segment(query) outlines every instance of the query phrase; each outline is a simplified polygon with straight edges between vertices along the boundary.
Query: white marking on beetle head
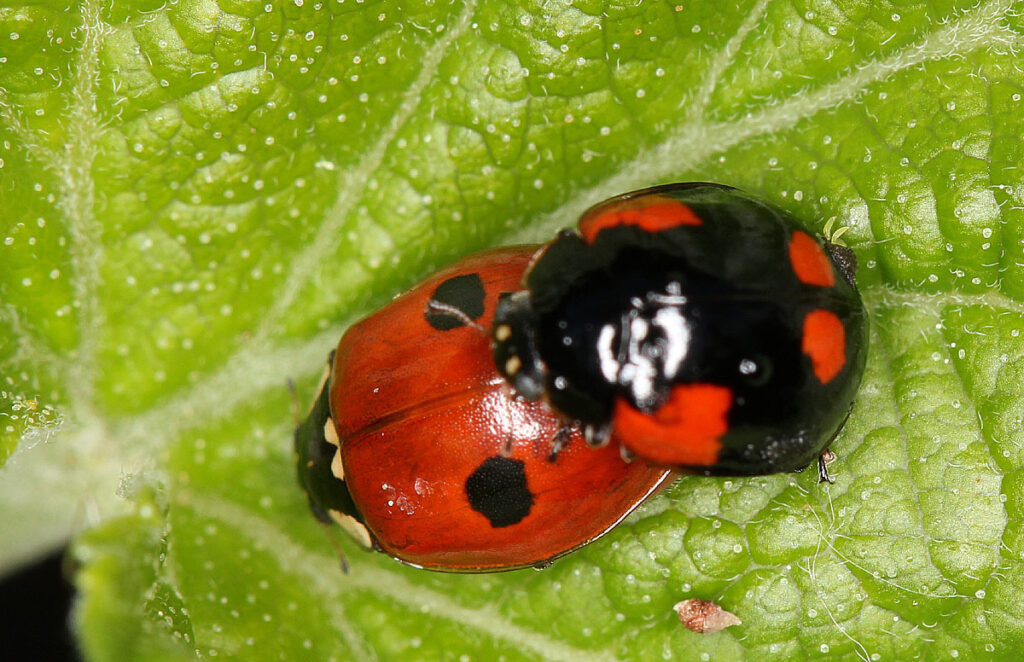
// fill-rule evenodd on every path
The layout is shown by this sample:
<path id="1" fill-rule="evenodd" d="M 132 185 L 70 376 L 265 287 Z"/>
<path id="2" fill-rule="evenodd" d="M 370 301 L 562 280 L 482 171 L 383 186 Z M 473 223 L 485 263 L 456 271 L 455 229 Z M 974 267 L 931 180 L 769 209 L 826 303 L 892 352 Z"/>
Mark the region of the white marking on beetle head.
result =
<path id="1" fill-rule="evenodd" d="M 600 331 L 597 345 L 600 367 L 603 375 L 609 383 L 615 383 L 618 378 L 620 367 L 618 357 L 613 349 L 613 345 L 617 334 L 617 330 L 615 326 L 611 324 L 605 324 Z"/>
<path id="2" fill-rule="evenodd" d="M 654 316 L 653 325 L 660 328 L 665 336 L 664 375 L 670 379 L 674 378 L 678 373 L 684 360 L 688 354 L 691 342 L 692 333 L 688 318 L 676 307 L 665 307 L 658 310 Z"/>

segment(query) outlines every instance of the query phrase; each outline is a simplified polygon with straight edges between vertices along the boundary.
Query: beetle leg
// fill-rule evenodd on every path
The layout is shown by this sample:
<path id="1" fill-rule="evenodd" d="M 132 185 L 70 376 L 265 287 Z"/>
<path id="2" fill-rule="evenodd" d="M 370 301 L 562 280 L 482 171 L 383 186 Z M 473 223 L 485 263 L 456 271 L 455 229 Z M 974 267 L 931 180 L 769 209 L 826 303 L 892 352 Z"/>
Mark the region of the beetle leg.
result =
<path id="1" fill-rule="evenodd" d="M 636 455 L 630 450 L 623 445 L 620 444 L 620 455 L 623 461 L 627 463 L 632 463 L 636 459 Z"/>
<path id="2" fill-rule="evenodd" d="M 547 460 L 552 463 L 556 462 L 559 453 L 569 442 L 571 438 L 572 426 L 566 423 L 562 423 L 551 439 L 551 450 Z"/>
<path id="3" fill-rule="evenodd" d="M 828 464 L 835 460 L 836 456 L 831 450 L 826 448 L 818 457 L 818 466 L 819 484 L 824 483 L 834 484 L 834 481 L 831 477 L 828 470 Z"/>
<path id="4" fill-rule="evenodd" d="M 599 448 L 604 446 L 610 441 L 611 435 L 611 424 L 607 423 L 602 425 L 585 424 L 583 428 L 585 441 L 590 446 L 594 448 Z"/>

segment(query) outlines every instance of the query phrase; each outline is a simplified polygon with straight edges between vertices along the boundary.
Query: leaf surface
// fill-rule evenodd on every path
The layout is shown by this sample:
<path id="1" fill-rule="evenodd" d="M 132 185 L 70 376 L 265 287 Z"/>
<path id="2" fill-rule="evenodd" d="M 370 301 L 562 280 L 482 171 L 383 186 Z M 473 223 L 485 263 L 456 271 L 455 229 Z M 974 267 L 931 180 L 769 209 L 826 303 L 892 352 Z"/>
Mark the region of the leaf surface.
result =
<path id="1" fill-rule="evenodd" d="M 8 568 L 77 532 L 78 635 L 89 660 L 172 660 L 230 654 L 245 659 L 772 660 L 1015 659 L 1024 642 L 1024 425 L 1024 73 L 1020 66 L 1024 6 L 1019 1 L 782 3 L 754 0 L 725 8 L 715 3 L 219 1 L 83 0 L 65 5 L 11 2 L 0 7 L 0 457 L 0 567 Z M 325 356 L 346 326 L 438 266 L 476 249 L 522 241 L 543 241 L 594 202 L 632 188 L 686 180 L 718 181 L 749 190 L 793 212 L 815 232 L 836 218 L 860 259 L 859 283 L 873 322 L 870 361 L 854 414 L 836 443 L 835 486 L 818 486 L 812 473 L 746 479 L 683 478 L 605 538 L 543 571 L 457 577 L 416 571 L 344 544 L 354 569 L 345 577 L 292 477 L 289 377 L 309 399 Z M 704 637 L 681 627 L 670 607 L 688 596 L 714 600 L 740 617 L 744 624 Z"/>

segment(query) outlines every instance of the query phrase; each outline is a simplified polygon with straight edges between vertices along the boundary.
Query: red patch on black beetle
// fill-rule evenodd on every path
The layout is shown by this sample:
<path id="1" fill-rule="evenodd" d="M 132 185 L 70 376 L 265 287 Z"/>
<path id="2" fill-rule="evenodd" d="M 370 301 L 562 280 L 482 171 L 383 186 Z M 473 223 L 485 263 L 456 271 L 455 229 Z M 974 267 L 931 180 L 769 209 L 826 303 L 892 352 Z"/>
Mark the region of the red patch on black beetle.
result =
<path id="1" fill-rule="evenodd" d="M 650 232 L 658 232 L 681 226 L 697 226 L 702 224 L 702 220 L 686 205 L 666 197 L 660 197 L 652 201 L 645 199 L 641 205 L 634 200 L 627 200 L 614 205 L 610 208 L 598 209 L 596 214 L 584 216 L 579 223 L 580 232 L 587 243 L 593 243 L 601 230 L 622 225 L 634 226 Z"/>
<path id="2" fill-rule="evenodd" d="M 821 245 L 813 237 L 802 231 L 793 232 L 789 245 L 789 256 L 794 271 L 798 279 L 804 284 L 823 287 L 831 287 L 835 285 L 835 278 L 832 264 Z"/>
<path id="3" fill-rule="evenodd" d="M 721 438 L 728 430 L 727 416 L 732 405 L 733 395 L 729 388 L 712 384 L 684 384 L 673 387 L 668 401 L 652 413 L 641 412 L 620 398 L 616 401 L 613 435 L 621 439 L 628 448 L 643 458 L 661 464 L 687 466 L 712 466 L 717 463 L 722 445 Z"/>
<path id="4" fill-rule="evenodd" d="M 818 309 L 808 313 L 803 321 L 802 351 L 811 359 L 813 371 L 818 380 L 823 384 L 827 384 L 839 374 L 846 361 L 846 351 L 845 330 L 842 322 L 834 312 Z"/>

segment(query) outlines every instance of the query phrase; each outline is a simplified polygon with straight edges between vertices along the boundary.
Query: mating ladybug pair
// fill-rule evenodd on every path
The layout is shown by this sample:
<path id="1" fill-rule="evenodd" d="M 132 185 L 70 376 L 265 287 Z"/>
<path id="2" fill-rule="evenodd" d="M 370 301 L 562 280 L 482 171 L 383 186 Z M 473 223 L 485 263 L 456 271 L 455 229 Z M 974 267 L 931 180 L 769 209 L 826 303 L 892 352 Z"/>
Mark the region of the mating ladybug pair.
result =
<path id="1" fill-rule="evenodd" d="M 707 475 L 757 475 L 802 469 L 817 459 L 823 480 L 828 476 L 820 456 L 845 421 L 861 377 L 867 349 L 867 319 L 855 286 L 853 252 L 807 234 L 784 212 L 729 187 L 710 184 L 675 184 L 624 194 L 591 208 L 581 218 L 578 231 L 565 230 L 547 245 L 508 247 L 471 255 L 442 270 L 351 328 L 341 339 L 307 420 L 295 432 L 299 479 L 319 519 L 340 524 L 358 540 L 408 564 L 437 570 L 479 572 L 543 565 L 605 534 L 678 470 Z"/>

